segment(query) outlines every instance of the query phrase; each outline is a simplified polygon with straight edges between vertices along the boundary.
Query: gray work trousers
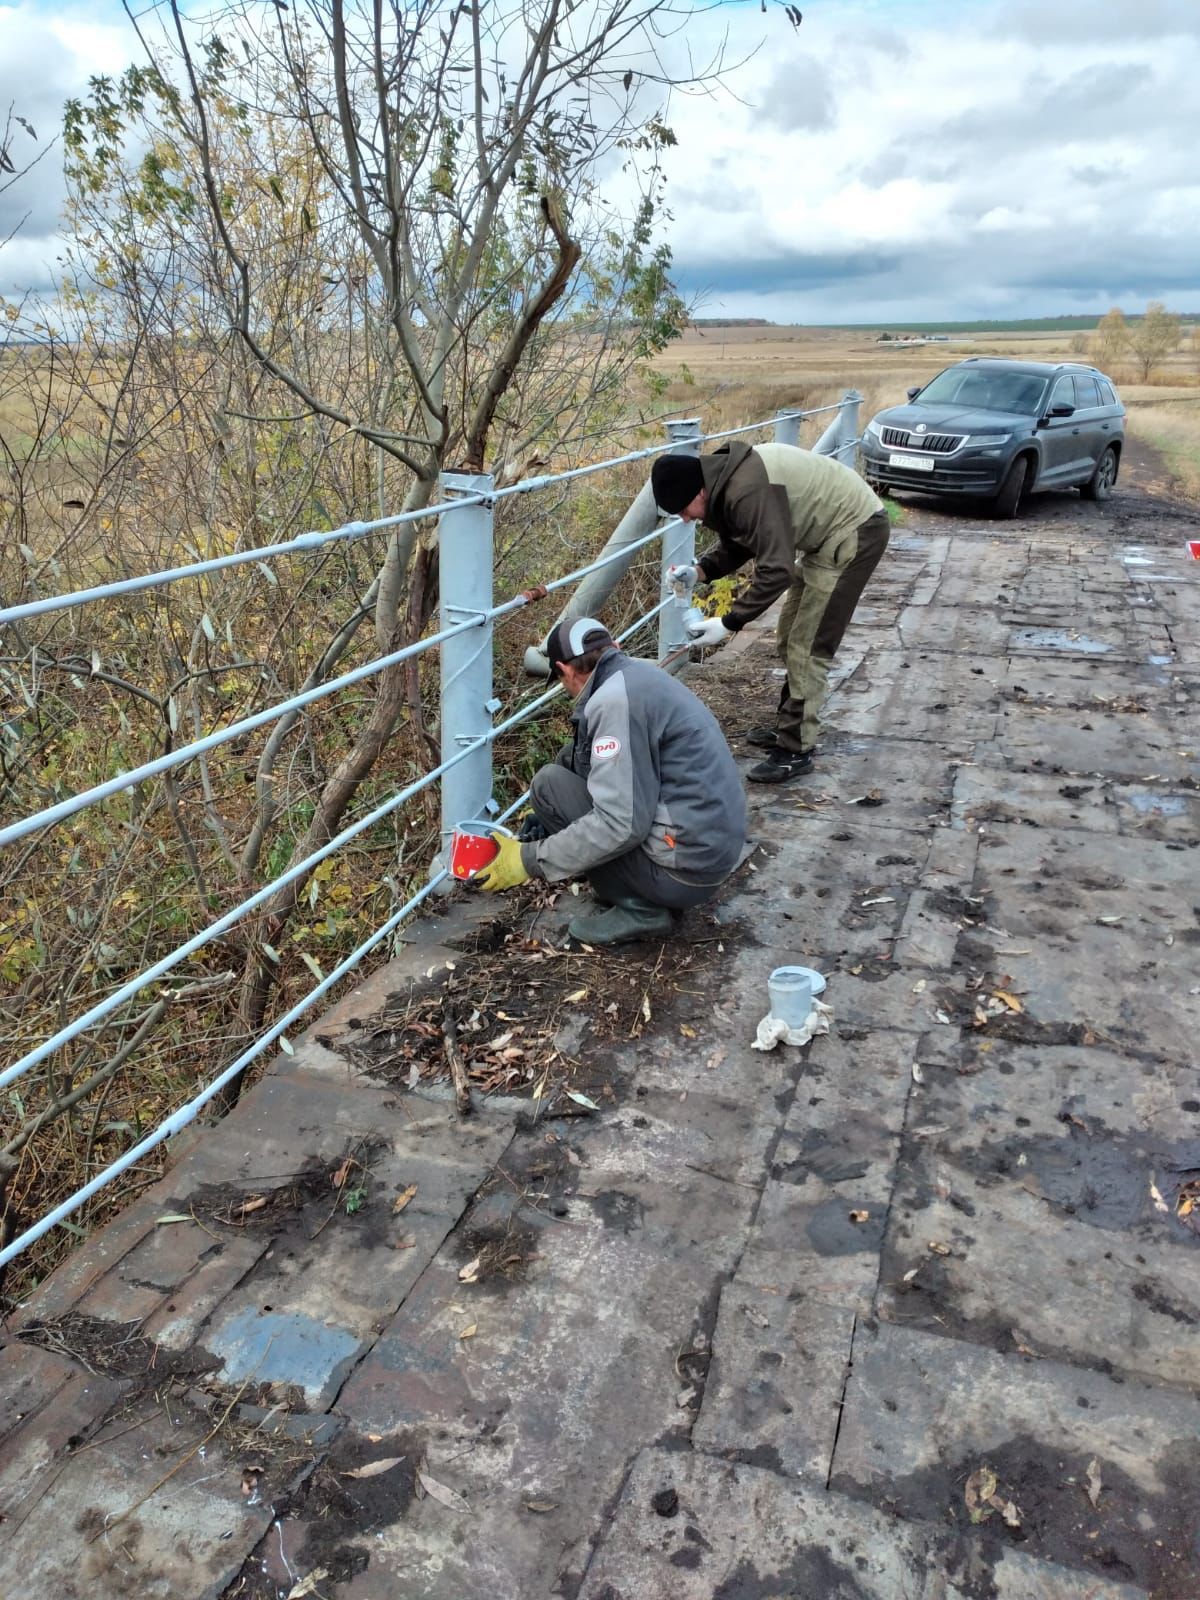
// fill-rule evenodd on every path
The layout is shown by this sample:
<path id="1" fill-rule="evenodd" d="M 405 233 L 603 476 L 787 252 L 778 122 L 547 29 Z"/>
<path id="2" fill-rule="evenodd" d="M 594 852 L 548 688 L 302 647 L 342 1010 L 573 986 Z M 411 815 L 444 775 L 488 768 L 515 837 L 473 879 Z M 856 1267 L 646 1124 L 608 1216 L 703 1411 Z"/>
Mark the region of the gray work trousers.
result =
<path id="1" fill-rule="evenodd" d="M 632 898 L 672 910 L 682 910 L 704 902 L 714 894 L 718 884 L 699 885 L 687 883 L 658 865 L 639 847 L 585 870 L 581 875 L 589 881 L 598 899 L 614 904 Z M 531 786 L 531 798 L 534 811 L 548 833 L 557 833 L 593 809 L 586 783 L 571 769 L 554 763 L 537 771 Z"/>

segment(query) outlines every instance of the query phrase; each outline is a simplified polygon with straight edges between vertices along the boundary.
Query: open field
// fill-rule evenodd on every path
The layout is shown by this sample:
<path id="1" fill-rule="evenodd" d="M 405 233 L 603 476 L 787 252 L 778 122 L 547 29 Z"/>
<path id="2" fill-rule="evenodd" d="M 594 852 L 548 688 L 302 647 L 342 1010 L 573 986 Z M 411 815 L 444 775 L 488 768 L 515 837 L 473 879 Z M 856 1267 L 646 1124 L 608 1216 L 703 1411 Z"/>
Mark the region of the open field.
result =
<path id="1" fill-rule="evenodd" d="M 1088 353 L 1071 349 L 1079 331 L 1019 331 L 954 336 L 945 344 L 901 347 L 876 341 L 872 329 L 729 327 L 692 328 L 658 360 L 659 370 L 672 377 L 665 403 L 700 415 L 706 427 L 719 428 L 790 405 L 819 406 L 833 402 L 852 386 L 864 395 L 863 420 L 884 406 L 903 402 L 908 387 L 927 381 L 945 366 L 972 354 L 1042 361 L 1089 361 Z M 1184 346 L 1162 363 L 1152 384 L 1137 383 L 1126 359 L 1113 364 L 1111 373 L 1128 408 L 1130 433 L 1162 452 L 1180 490 L 1200 501 L 1200 363 L 1195 330 L 1185 329 Z M 810 430 L 802 441 L 809 444 L 814 436 Z"/>

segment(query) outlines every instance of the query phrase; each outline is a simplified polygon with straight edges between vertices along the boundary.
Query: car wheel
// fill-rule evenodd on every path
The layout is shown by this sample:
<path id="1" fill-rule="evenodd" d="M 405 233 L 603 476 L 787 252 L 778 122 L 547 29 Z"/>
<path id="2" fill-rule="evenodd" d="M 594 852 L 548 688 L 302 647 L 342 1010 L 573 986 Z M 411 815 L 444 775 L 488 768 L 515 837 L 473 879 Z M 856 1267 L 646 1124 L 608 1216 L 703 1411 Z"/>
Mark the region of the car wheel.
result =
<path id="1" fill-rule="evenodd" d="M 1118 461 L 1116 450 L 1109 445 L 1100 456 L 1092 476 L 1080 489 L 1081 496 L 1087 500 L 1102 501 L 1110 497 L 1117 477 Z"/>
<path id="2" fill-rule="evenodd" d="M 1015 460 L 1011 465 L 999 491 L 991 503 L 991 513 L 994 518 L 1001 520 L 1007 520 L 1015 517 L 1025 488 L 1029 467 L 1028 457 L 1022 456 Z"/>

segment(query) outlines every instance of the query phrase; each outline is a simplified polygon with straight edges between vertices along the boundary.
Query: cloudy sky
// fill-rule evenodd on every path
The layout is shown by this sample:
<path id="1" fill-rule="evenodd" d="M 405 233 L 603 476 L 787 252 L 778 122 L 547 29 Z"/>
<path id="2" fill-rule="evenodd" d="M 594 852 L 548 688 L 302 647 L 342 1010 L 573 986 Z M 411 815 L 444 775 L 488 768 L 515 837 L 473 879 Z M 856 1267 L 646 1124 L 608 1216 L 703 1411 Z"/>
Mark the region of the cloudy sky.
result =
<path id="1" fill-rule="evenodd" d="M 804 22 L 794 33 L 781 16 L 769 17 L 769 42 L 737 77 L 742 102 L 676 101 L 670 116 L 682 143 L 671 169 L 672 237 L 680 279 L 712 312 L 814 322 L 1025 316 L 1140 308 L 1153 297 L 1185 310 L 1200 309 L 1200 178 L 1195 155 L 1200 77 L 1200 0 L 800 0 Z"/>
<path id="2" fill-rule="evenodd" d="M 1132 311 L 1157 297 L 1186 312 L 1200 310 L 1200 182 L 1195 153 L 1200 56 L 1200 0 L 799 0 L 805 19 L 794 31 L 779 11 L 719 4 L 687 33 L 698 55 L 728 26 L 731 57 L 755 53 L 728 76 L 727 93 L 673 99 L 668 116 L 681 141 L 670 165 L 671 239 L 681 286 L 702 299 L 702 312 L 806 322 L 927 320 L 1101 312 L 1115 302 Z M 0 117 L 10 104 L 30 121 L 44 144 L 60 121 L 62 101 L 97 71 L 118 71 L 135 53 L 128 25 L 114 0 L 63 6 L 42 1 L 0 8 Z M 18 237 L 0 250 L 0 291 L 49 282 L 61 183 L 54 150 L 30 178 L 0 194 L 0 240 L 23 221 Z M 17 133 L 14 156 L 34 148 Z"/>

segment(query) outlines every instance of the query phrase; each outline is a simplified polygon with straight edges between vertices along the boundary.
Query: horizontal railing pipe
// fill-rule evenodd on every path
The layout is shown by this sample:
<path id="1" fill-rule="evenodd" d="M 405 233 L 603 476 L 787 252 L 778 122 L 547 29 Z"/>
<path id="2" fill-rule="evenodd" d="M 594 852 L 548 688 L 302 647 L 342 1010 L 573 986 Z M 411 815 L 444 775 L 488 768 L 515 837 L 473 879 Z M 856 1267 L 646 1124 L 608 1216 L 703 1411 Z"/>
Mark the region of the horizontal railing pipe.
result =
<path id="1" fill-rule="evenodd" d="M 454 508 L 531 493 L 559 482 L 565 482 L 664 453 L 672 448 L 668 442 L 554 474 L 532 477 L 494 491 L 488 496 L 467 497 L 367 521 L 352 521 L 332 530 L 311 530 L 279 543 L 230 553 L 57 596 L 48 596 L 0 609 L 0 625 L 149 589 L 284 555 L 312 552 L 336 542 L 353 542 L 375 532 L 389 530 L 408 523 L 437 517 Z M 772 425 L 776 416 L 758 422 L 701 436 L 702 444 Z M 778 414 L 802 417 L 838 409 L 836 405 Z"/>
<path id="2" fill-rule="evenodd" d="M 293 865 L 185 943 L 106 997 L 0 1074 L 0 1089 L 15 1080 L 96 1022 L 102 1020 L 139 991 L 235 925 L 251 911 L 264 903 L 274 892 L 310 872 L 331 854 L 383 819 L 433 783 L 487 739 L 474 741 L 345 829 L 312 854 Z"/>
<path id="3" fill-rule="evenodd" d="M 201 1092 L 167 1118 L 162 1124 L 0 1251 L 0 1269 L 74 1212 L 110 1182 L 184 1127 L 255 1059 L 267 1049 L 295 1021 L 392 932 L 414 910 L 436 890 L 448 875 L 444 870 L 429 881 L 361 945 L 307 993 Z"/>
<path id="4" fill-rule="evenodd" d="M 89 806 L 138 785 L 282 717 L 380 673 L 387 668 L 428 651 L 446 640 L 525 607 L 532 602 L 522 594 L 392 653 L 372 661 L 183 746 L 0 829 L 0 848 L 40 829 L 62 821 Z M 657 539 L 662 531 L 658 529 L 624 551 L 611 554 L 543 586 L 549 594 Z"/>
<path id="5" fill-rule="evenodd" d="M 457 620 L 432 635 L 292 697 L 146 763 L 0 831 L 0 845 L 17 840 L 323 698 L 478 628 L 485 638 L 493 622 L 514 614 L 545 594 L 570 586 L 670 534 L 681 519 L 669 517 L 647 534 L 567 574 L 486 609 L 460 608 Z M 312 872 L 320 863 L 441 779 L 456 766 L 520 726 L 565 691 L 557 684 L 476 736 L 466 735 L 460 748 L 258 890 L 0 1072 L 0 1090 L 34 1068 L 263 905 L 273 894 Z M 660 455 L 674 447 L 671 441 L 600 462 L 519 482 L 495 491 L 465 493 L 450 501 L 324 532 L 310 532 L 286 541 L 0 610 L 0 623 L 18 620 L 286 554 L 310 552 L 337 541 L 354 541 L 372 532 L 480 506 Z M 199 1092 L 121 1156 L 0 1251 L 2 1267 L 192 1120 L 224 1089 L 450 877 L 442 868 Z M 857 396 L 850 392 L 840 405 L 781 412 L 766 420 L 699 436 L 696 443 L 709 443 L 825 412 L 838 412 L 842 439 L 831 452 L 838 455 L 856 446 Z M 676 602 L 670 594 L 616 636 L 622 644 Z M 514 816 L 530 798 L 528 789 L 499 814 L 500 823 Z"/>
<path id="6" fill-rule="evenodd" d="M 245 1050 L 199 1094 L 165 1119 L 162 1124 L 0 1251 L 0 1269 L 86 1203 L 105 1186 L 195 1119 L 201 1110 L 323 996 L 399 926 L 401 922 L 448 879 L 448 871 L 442 868 L 412 897 Z M 538 697 L 495 728 L 486 736 L 489 744 L 530 717 L 544 705 L 565 692 L 559 684 Z M 620 643 L 651 622 L 669 601 L 662 602 L 617 635 Z M 528 788 L 496 818 L 500 824 L 513 817 L 530 798 Z M 436 770 L 407 792 L 407 798 L 440 775 Z M 19 1062 L 4 1075 L 4 1082 L 16 1075 Z M 137 980 L 140 987 L 152 979 L 149 972 Z M 280 887 L 283 878 L 268 888 Z"/>
<path id="7" fill-rule="evenodd" d="M 384 802 L 307 857 L 297 863 L 166 956 L 96 1004 L 79 1017 L 0 1073 L 0 1090 L 97 1022 L 102 1020 L 139 991 L 228 930 L 249 913 L 264 903 L 274 892 L 308 873 L 341 847 L 409 801 L 478 748 L 494 743 L 497 738 L 533 713 L 531 706 L 495 727 Z M 635 625 L 640 626 L 661 611 L 663 602 Z"/>

